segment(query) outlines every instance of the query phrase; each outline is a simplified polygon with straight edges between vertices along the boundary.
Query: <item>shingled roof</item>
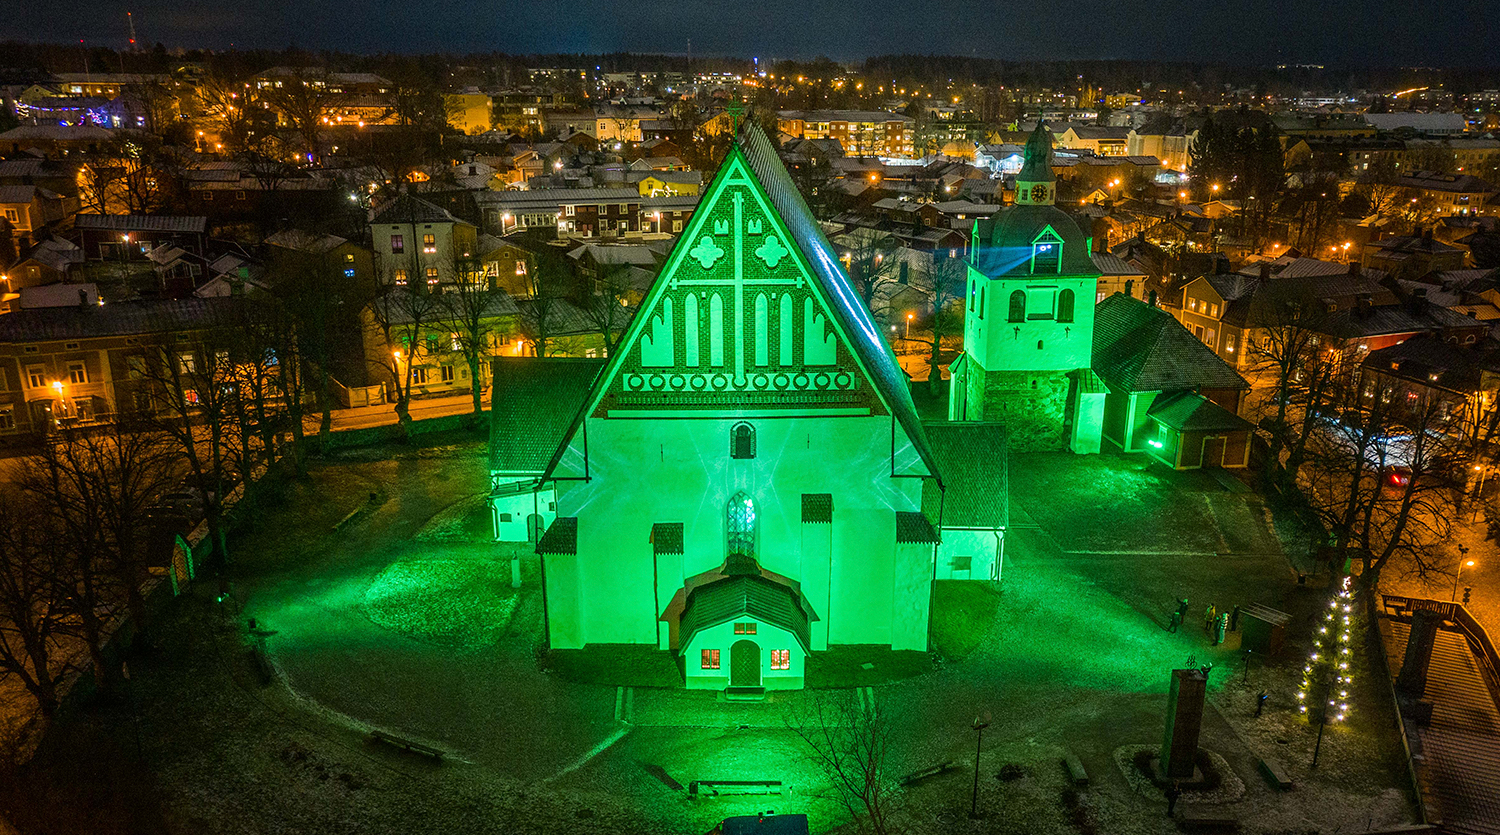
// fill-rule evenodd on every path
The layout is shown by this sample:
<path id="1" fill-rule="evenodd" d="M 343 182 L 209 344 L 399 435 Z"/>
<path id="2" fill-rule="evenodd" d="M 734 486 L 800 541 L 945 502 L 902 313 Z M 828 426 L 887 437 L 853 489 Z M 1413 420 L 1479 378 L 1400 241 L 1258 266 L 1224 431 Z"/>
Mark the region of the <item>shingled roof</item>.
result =
<path id="1" fill-rule="evenodd" d="M 1114 390 L 1130 392 L 1214 389 L 1247 389 L 1250 385 L 1227 364 L 1165 311 L 1122 294 L 1108 297 L 1096 307 L 1092 362 L 1094 371 Z"/>
<path id="2" fill-rule="evenodd" d="M 1008 526 L 1008 434 L 1003 424 L 988 422 L 946 422 L 928 421 L 925 426 L 936 455 L 945 490 L 941 490 L 934 484 L 924 483 L 923 510 L 929 519 L 938 519 L 944 528 L 969 528 L 1002 529 Z"/>
<path id="3" fill-rule="evenodd" d="M 20 309 L 0 317 L 0 343 L 17 343 L 56 340 L 75 340 L 102 337 L 181 332 L 236 324 L 234 313 L 241 305 L 242 298 L 226 297 L 171 300 L 145 300 L 56 307 Z"/>
<path id="4" fill-rule="evenodd" d="M 1153 419 L 1180 432 L 1197 431 L 1213 432 L 1247 429 L 1252 426 L 1249 422 L 1196 393 L 1181 391 L 1162 395 L 1154 400 L 1147 413 Z"/>
<path id="5" fill-rule="evenodd" d="M 434 204 L 407 193 L 402 194 L 371 212 L 369 224 L 433 223 L 453 223 L 462 222 L 446 210 Z"/>
<path id="6" fill-rule="evenodd" d="M 694 588 L 688 595 L 681 621 L 681 647 L 689 646 L 695 632 L 745 616 L 779 627 L 795 635 L 806 651 L 811 651 L 810 621 L 816 619 L 803 607 L 798 590 L 758 574 L 736 574 Z"/>
<path id="7" fill-rule="evenodd" d="M 572 418 L 586 398 L 594 380 L 605 361 L 601 359 L 574 358 L 501 357 L 492 360 L 492 398 L 489 461 L 491 474 L 540 475 L 559 446 Z"/>

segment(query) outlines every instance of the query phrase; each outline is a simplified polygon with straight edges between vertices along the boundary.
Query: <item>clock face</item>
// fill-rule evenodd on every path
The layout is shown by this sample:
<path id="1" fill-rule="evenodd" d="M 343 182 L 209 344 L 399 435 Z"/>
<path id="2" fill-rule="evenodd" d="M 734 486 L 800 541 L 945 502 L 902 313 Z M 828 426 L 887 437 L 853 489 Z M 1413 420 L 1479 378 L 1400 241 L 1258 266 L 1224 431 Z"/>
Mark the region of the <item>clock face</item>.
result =
<path id="1" fill-rule="evenodd" d="M 1036 184 L 1031 189 L 1031 201 L 1042 201 L 1046 199 L 1048 192 L 1047 186 L 1043 184 Z"/>

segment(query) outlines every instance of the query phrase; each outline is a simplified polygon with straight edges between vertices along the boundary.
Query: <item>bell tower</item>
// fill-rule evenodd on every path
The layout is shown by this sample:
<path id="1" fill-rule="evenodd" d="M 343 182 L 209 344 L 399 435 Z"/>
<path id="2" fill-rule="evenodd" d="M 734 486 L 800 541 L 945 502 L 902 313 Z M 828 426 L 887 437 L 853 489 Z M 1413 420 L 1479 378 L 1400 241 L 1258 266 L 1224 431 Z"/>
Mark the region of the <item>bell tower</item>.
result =
<path id="1" fill-rule="evenodd" d="M 1016 176 L 1016 204 L 989 219 L 976 223 L 965 310 L 964 354 L 951 365 L 950 419 L 1006 422 L 1012 450 L 1036 451 L 1069 449 L 1075 452 L 1098 452 L 1102 422 L 1102 388 L 1092 372 L 1093 313 L 1099 273 L 1091 258 L 1092 241 L 1070 216 L 1057 207 L 1050 132 L 1040 122 L 1025 146 L 1023 169 Z"/>

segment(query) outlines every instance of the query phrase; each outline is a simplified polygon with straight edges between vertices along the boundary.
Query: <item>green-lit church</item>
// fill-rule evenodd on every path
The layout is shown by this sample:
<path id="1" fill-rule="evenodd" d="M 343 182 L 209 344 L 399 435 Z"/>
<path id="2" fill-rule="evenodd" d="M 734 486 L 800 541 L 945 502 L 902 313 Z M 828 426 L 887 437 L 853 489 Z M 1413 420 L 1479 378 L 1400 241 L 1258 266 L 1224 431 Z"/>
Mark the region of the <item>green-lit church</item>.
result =
<path id="1" fill-rule="evenodd" d="M 603 644 L 651 644 L 679 655 L 688 687 L 753 691 L 802 687 L 807 654 L 838 644 L 885 645 L 897 650 L 926 650 L 936 530 L 921 511 L 924 483 L 938 481 L 934 455 L 912 402 L 904 373 L 836 262 L 835 255 L 763 132 L 745 126 L 611 358 L 603 363 L 496 364 L 496 421 L 530 417 L 531 431 L 502 440 L 498 459 L 492 454 L 498 524 L 546 527 L 540 539 L 547 637 L 554 649 Z M 527 387 L 558 397 L 574 391 L 576 408 L 556 417 L 526 414 Z"/>

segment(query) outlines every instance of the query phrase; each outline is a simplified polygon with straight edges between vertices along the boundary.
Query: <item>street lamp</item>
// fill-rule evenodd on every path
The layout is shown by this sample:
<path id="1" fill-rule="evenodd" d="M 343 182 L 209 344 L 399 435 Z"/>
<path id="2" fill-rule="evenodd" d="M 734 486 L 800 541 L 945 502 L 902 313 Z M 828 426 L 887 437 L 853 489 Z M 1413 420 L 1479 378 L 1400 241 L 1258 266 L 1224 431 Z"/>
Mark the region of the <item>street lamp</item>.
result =
<path id="1" fill-rule="evenodd" d="M 976 753 L 972 794 L 971 799 L 971 810 L 969 816 L 971 820 L 978 818 L 977 809 L 977 796 L 979 780 L 980 758 L 982 750 L 982 731 L 990 725 L 989 721 L 983 721 L 977 715 L 972 725 L 972 727 L 976 732 Z"/>
<path id="2" fill-rule="evenodd" d="M 1473 568 L 1476 563 L 1472 560 L 1463 560 L 1469 549 L 1466 545 L 1459 545 L 1458 548 L 1460 552 L 1460 561 L 1455 574 L 1454 584 L 1450 602 L 1455 602 L 1458 588 L 1462 571 L 1466 567 Z"/>
<path id="3" fill-rule="evenodd" d="M 915 315 L 909 312 L 906 316 L 906 321 L 903 332 L 903 339 L 909 339 L 909 327 Z"/>

